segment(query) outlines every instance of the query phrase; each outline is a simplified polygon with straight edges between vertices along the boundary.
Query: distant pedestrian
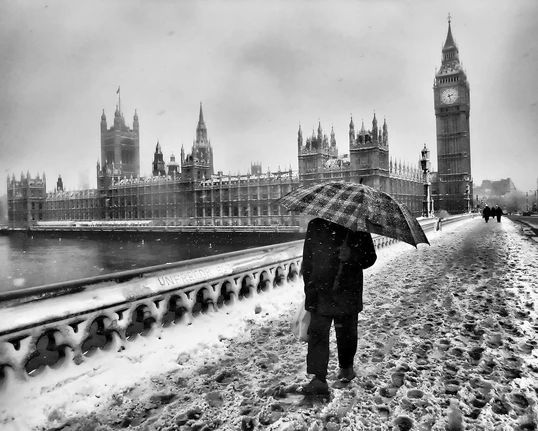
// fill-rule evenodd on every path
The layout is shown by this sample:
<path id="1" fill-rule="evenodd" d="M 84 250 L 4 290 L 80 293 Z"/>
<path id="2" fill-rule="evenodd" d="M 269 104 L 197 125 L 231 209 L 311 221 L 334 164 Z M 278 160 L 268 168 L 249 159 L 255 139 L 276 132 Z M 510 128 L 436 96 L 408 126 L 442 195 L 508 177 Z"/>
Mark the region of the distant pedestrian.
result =
<path id="1" fill-rule="evenodd" d="M 373 265 L 377 258 L 371 234 L 364 232 L 354 232 L 342 226 L 317 217 L 309 223 L 304 244 L 302 270 L 305 287 L 305 309 L 311 312 L 311 320 L 308 333 L 307 372 L 315 376 L 303 389 L 304 394 L 327 394 L 329 391 L 326 379 L 329 359 L 329 338 L 330 330 L 333 320 L 336 334 L 339 366 L 338 379 L 349 383 L 356 375 L 353 366 L 357 346 L 358 330 L 358 314 L 363 308 L 362 298 L 363 284 L 362 270 Z"/>
<path id="2" fill-rule="evenodd" d="M 501 222 L 501 217 L 503 213 L 502 208 L 497 205 L 496 204 L 495 211 L 495 215 L 497 219 L 497 222 Z"/>
<path id="3" fill-rule="evenodd" d="M 491 210 L 487 204 L 486 204 L 484 208 L 482 213 L 486 223 L 488 223 L 488 222 L 490 215 L 493 216 Z"/>

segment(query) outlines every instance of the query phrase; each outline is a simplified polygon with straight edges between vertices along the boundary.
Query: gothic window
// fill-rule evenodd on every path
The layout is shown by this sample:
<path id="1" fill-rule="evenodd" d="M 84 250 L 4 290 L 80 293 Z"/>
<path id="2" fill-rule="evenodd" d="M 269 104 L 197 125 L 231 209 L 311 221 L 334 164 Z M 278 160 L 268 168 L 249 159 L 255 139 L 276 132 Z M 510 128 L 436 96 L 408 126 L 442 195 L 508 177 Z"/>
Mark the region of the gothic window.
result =
<path id="1" fill-rule="evenodd" d="M 458 130 L 458 121 L 457 117 L 453 117 L 452 120 L 452 130 L 455 134 Z"/>
<path id="2" fill-rule="evenodd" d="M 123 149 L 121 153 L 121 162 L 124 164 L 129 164 L 133 163 L 133 152 L 127 149 Z"/>

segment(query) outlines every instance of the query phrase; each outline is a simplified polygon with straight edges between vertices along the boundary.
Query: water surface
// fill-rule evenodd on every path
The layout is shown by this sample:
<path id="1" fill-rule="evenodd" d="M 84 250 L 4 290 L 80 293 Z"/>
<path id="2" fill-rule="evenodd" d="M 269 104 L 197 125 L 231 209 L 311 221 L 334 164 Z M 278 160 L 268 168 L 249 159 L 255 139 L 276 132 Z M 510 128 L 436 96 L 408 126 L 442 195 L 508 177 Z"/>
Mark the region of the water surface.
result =
<path id="1" fill-rule="evenodd" d="M 249 248 L 276 242 L 280 242 L 296 239 L 283 237 L 278 239 L 265 238 L 225 237 L 212 237 L 208 235 L 195 236 L 191 235 L 156 238 L 124 237 L 61 237 L 28 236 L 22 233 L 0 236 L 0 291 L 7 291 L 105 274 L 120 271 L 179 261 Z"/>

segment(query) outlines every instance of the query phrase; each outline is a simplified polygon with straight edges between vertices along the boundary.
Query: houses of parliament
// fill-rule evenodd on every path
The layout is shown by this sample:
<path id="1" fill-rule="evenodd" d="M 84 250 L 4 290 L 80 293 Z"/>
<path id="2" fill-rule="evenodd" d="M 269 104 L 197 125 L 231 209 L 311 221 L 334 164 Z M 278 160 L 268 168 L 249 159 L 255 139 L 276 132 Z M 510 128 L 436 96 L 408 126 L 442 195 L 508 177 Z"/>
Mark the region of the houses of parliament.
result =
<path id="1" fill-rule="evenodd" d="M 8 220 L 10 228 L 21 228 L 50 223 L 90 223 L 102 221 L 114 221 L 128 224 L 147 223 L 158 226 L 299 226 L 299 219 L 275 203 L 277 199 L 301 185 L 330 181 L 359 182 L 387 192 L 400 202 L 406 204 L 415 216 L 425 214 L 427 189 L 431 191 L 436 209 L 444 209 L 451 213 L 464 212 L 471 190 L 469 123 L 469 83 L 459 62 L 458 49 L 453 39 L 449 22 L 448 34 L 442 52 L 442 64 L 434 79 L 434 100 L 437 135 L 438 172 L 429 173 L 429 152 L 425 145 L 418 165 L 412 166 L 391 160 L 388 127 L 386 120 L 379 126 L 375 113 L 368 128 L 363 123 L 357 128 L 352 117 L 349 124 L 347 153 L 341 155 L 338 150 L 334 130 L 327 135 L 320 123 L 311 136 L 304 136 L 300 125 L 297 134 L 298 171 L 263 172 L 261 164 L 251 164 L 250 172 L 239 175 L 225 175 L 213 167 L 213 146 L 210 141 L 201 103 L 192 147 L 187 153 L 182 146 L 179 161 L 172 154 L 166 162 L 160 143 L 156 144 L 152 164 L 152 176 L 140 177 L 139 119 L 135 110 L 131 127 L 126 123 L 120 104 L 116 106 L 113 121 L 109 126 L 104 110 L 100 120 L 100 162 L 96 165 L 97 188 L 67 192 L 60 176 L 53 192 L 47 192 L 45 175 L 33 177 L 21 174 L 20 178 L 8 177 Z"/>

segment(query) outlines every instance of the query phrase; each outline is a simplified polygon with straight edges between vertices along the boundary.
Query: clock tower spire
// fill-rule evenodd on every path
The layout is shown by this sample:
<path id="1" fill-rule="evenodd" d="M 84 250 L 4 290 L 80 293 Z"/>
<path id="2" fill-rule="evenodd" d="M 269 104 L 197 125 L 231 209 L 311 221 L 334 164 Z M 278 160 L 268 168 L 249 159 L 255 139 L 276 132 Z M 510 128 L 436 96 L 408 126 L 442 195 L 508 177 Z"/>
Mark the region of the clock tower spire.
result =
<path id="1" fill-rule="evenodd" d="M 470 150 L 470 130 L 469 126 L 470 106 L 470 91 L 468 79 L 460 63 L 459 56 L 459 51 L 452 34 L 451 18 L 449 14 L 447 36 L 442 50 L 441 67 L 436 73 L 433 87 L 436 122 L 437 148 L 438 181 L 434 190 L 437 194 L 436 209 L 443 209 L 453 214 L 467 211 L 468 186 L 472 197 L 472 184 Z"/>

